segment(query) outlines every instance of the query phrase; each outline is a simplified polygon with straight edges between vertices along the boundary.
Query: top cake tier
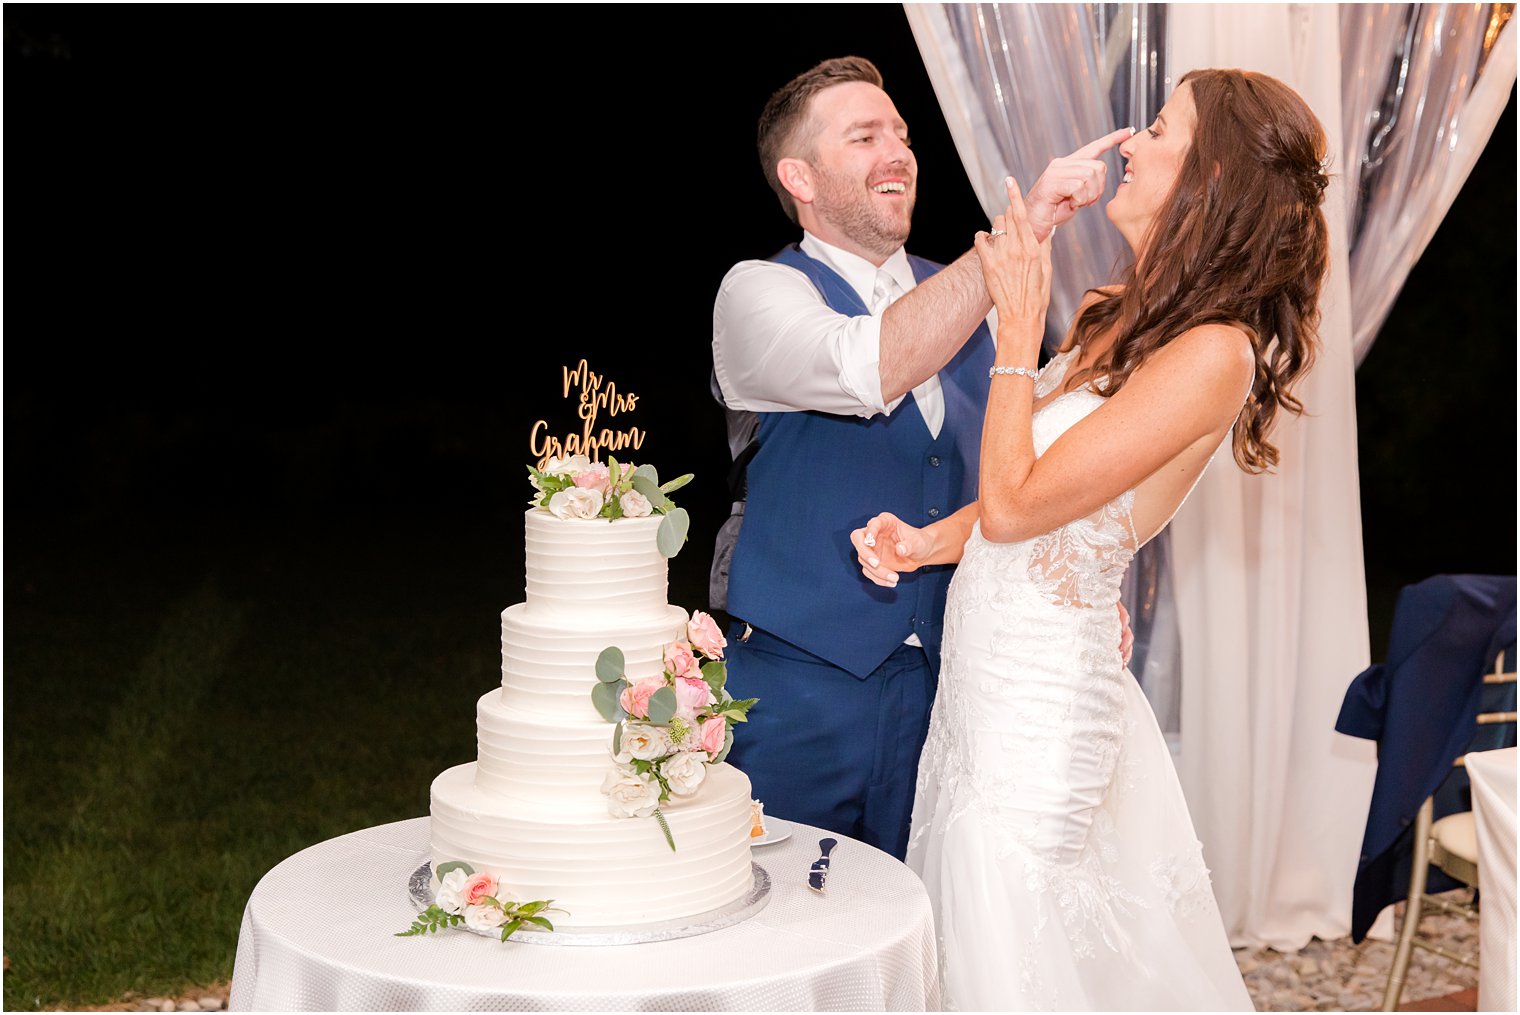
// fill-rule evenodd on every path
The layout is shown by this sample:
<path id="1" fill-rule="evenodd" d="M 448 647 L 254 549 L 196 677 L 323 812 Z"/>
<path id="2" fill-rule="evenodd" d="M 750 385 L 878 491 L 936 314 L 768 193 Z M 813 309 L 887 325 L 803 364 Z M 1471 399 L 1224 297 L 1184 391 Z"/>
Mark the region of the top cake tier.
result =
<path id="1" fill-rule="evenodd" d="M 544 620 L 560 619 L 586 624 L 602 618 L 660 617 L 667 608 L 668 561 L 657 549 L 656 534 L 661 520 L 660 516 L 615 519 L 560 519 L 543 510 L 531 509 L 526 512 L 526 612 Z"/>

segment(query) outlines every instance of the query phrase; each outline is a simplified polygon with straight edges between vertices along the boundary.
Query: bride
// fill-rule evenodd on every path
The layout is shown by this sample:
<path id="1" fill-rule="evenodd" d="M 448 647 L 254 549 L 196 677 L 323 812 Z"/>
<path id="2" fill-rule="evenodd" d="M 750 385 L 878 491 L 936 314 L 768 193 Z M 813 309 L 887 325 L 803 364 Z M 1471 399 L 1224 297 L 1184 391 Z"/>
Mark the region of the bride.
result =
<path id="1" fill-rule="evenodd" d="M 1009 207 L 975 243 L 998 316 L 997 353 L 982 438 L 980 501 L 922 530 L 884 513 L 851 534 L 865 575 L 882 586 L 924 565 L 959 562 L 947 603 L 942 674 L 919 772 L 907 861 L 926 883 L 935 906 L 947 1009 L 1248 1010 L 1252 1007 L 1233 960 L 1180 786 L 1148 702 L 1120 660 L 1117 604 L 1121 580 L 1136 549 L 1163 529 L 1219 450 L 1248 472 L 1266 471 L 1279 457 L 1268 438 L 1277 410 L 1302 411 L 1290 388 L 1312 362 L 1320 286 L 1328 264 L 1323 129 L 1299 96 L 1270 76 L 1208 69 L 1185 76 L 1152 125 L 1121 144 L 1126 174 L 1105 211 L 1136 254 L 1120 285 L 1087 293 L 1063 350 L 1037 375 L 1036 365 L 1050 292 L 1050 241 L 1035 241 L 1016 182 L 1008 180 Z"/>

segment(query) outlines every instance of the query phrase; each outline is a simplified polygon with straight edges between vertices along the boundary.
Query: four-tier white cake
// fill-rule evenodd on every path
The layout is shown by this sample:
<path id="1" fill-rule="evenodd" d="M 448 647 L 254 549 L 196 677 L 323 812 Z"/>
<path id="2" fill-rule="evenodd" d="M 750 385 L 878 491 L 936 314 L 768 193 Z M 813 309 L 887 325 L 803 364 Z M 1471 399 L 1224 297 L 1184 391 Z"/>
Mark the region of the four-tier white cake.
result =
<path id="1" fill-rule="evenodd" d="M 560 519 L 541 509 L 526 513 L 526 601 L 502 612 L 502 682 L 477 703 L 478 761 L 445 770 L 431 785 L 432 869 L 456 860 L 499 879 L 501 892 L 517 900 L 554 900 L 558 927 L 628 926 L 687 918 L 721 908 L 746 896 L 752 888 L 750 783 L 745 775 L 727 764 L 712 765 L 696 794 L 660 805 L 677 848 L 672 850 L 655 819 L 613 817 L 601 786 L 611 763 L 612 725 L 599 715 L 591 700 L 597 656 L 610 645 L 622 649 L 630 682 L 663 673 L 663 648 L 683 635 L 688 615 L 667 603 L 667 563 L 655 544 L 660 518 Z"/>

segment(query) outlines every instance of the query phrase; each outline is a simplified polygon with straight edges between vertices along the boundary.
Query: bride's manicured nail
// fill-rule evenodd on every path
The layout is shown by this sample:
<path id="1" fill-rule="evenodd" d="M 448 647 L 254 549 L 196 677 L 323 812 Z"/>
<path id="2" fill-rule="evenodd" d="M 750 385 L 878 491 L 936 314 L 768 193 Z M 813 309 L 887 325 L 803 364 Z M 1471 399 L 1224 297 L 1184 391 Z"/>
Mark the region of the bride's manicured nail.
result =
<path id="1" fill-rule="evenodd" d="M 879 566 L 879 559 L 874 557 L 868 558 L 868 562 L 870 566 L 875 567 Z"/>

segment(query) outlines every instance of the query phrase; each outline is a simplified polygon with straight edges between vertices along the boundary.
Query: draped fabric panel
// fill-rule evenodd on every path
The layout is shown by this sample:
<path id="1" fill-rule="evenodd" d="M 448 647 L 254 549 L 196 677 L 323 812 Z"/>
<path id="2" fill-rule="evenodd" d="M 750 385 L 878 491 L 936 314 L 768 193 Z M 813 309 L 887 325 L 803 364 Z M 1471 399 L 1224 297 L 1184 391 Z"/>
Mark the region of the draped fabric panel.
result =
<path id="1" fill-rule="evenodd" d="M 1510 4 L 1343 4 L 1340 9 L 1344 138 L 1339 169 L 1352 185 L 1347 222 L 1351 243 L 1351 281 L 1356 361 L 1363 361 L 1402 287 L 1486 145 L 1504 109 L 1516 79 L 1516 44 Z"/>

